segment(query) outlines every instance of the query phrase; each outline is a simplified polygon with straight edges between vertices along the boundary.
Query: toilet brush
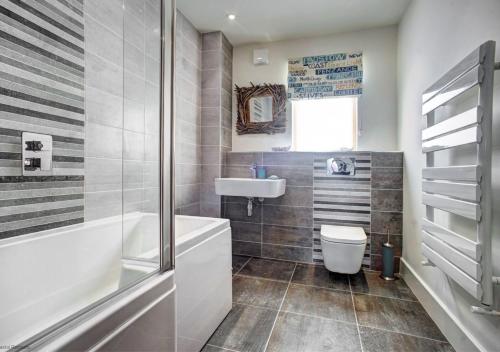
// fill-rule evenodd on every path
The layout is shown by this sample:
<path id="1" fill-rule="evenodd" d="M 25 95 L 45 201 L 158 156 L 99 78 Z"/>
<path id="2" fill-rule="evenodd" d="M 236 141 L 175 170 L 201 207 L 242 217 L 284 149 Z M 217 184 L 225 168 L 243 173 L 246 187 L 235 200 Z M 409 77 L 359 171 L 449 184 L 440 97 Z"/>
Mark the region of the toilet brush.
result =
<path id="1" fill-rule="evenodd" d="M 394 274 L 394 245 L 390 241 L 390 235 L 389 226 L 387 226 L 387 242 L 382 244 L 382 262 L 383 266 L 382 268 L 382 272 L 380 276 L 383 279 L 387 281 L 392 281 L 397 279 Z"/>

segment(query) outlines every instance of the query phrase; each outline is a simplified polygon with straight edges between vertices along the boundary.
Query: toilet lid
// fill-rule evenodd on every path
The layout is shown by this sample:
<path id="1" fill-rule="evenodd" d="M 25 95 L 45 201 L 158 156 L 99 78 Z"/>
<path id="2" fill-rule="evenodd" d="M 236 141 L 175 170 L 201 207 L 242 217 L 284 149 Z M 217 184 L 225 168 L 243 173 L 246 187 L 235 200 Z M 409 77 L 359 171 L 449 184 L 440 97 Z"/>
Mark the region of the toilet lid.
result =
<path id="1" fill-rule="evenodd" d="M 367 237 L 362 227 L 337 226 L 331 225 L 321 225 L 321 239 L 325 241 L 341 243 L 356 244 L 366 244 Z"/>

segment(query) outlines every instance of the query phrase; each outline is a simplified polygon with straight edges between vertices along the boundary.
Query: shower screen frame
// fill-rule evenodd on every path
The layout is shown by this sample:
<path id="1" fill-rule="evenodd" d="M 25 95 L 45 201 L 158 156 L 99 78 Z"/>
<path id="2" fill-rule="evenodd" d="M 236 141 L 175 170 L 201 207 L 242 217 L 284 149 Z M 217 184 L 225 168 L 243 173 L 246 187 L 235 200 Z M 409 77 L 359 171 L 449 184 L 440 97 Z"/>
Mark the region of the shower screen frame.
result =
<path id="1" fill-rule="evenodd" d="M 97 313 L 105 309 L 109 305 L 119 300 L 129 291 L 137 288 L 145 284 L 147 280 L 173 270 L 175 261 L 174 224 L 174 179 L 175 175 L 174 142 L 174 82 L 175 50 L 176 0 L 159 0 L 161 8 L 160 69 L 159 129 L 160 133 L 159 144 L 159 174 L 160 178 L 159 187 L 160 196 L 159 203 L 159 267 L 150 273 L 104 297 L 22 342 L 18 345 L 30 349 L 36 349 L 41 348 L 69 330 L 90 319 Z M 166 19 L 169 14 L 170 22 Z"/>

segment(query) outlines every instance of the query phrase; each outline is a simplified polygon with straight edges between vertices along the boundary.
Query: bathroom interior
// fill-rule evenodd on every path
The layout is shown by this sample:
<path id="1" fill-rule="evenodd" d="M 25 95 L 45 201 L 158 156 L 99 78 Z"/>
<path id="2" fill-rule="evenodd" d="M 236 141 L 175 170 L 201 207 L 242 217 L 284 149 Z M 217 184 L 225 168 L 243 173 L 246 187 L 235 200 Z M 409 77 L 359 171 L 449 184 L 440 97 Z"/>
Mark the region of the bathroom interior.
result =
<path id="1" fill-rule="evenodd" d="M 494 48 L 500 37 L 500 2 L 496 0 L 313 0 L 306 2 L 294 0 L 1 0 L 0 7 L 0 351 L 18 351 L 315 352 L 324 351 L 500 351 L 500 216 L 500 96 L 500 51 Z"/>

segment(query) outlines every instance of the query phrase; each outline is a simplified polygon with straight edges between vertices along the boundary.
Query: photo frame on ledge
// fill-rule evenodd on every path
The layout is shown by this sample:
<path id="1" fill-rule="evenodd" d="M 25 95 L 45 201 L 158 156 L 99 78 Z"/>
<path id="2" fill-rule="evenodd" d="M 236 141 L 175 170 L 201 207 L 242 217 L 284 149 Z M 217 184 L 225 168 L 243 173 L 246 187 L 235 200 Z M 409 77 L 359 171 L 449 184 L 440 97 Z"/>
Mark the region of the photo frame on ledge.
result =
<path id="1" fill-rule="evenodd" d="M 279 84 L 269 84 L 255 85 L 251 83 L 251 87 L 240 87 L 235 84 L 235 89 L 238 107 L 236 129 L 238 135 L 249 134 L 269 134 L 284 133 L 286 130 L 286 104 L 287 98 L 285 85 Z"/>

